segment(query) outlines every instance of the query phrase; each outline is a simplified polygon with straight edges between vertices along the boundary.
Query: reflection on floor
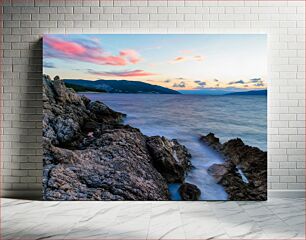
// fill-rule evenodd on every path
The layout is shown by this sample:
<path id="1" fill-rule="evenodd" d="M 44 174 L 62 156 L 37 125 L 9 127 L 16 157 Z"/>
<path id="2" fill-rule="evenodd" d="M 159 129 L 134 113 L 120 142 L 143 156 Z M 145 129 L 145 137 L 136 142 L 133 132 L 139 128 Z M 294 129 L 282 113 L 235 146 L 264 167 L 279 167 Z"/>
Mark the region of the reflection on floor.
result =
<path id="1" fill-rule="evenodd" d="M 272 239 L 305 239 L 305 199 L 282 199 L 277 198 L 264 202 L 51 202 L 5 199 L 1 199 L 1 224 L 3 239 L 45 239 L 131 239 Z"/>

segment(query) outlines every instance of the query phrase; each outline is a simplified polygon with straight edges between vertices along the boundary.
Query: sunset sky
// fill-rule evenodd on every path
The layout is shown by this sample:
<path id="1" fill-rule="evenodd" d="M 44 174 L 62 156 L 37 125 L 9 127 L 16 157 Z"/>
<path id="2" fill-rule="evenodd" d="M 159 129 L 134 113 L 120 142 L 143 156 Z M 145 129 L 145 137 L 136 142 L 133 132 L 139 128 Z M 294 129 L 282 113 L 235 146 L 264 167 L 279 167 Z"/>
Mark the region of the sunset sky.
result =
<path id="1" fill-rule="evenodd" d="M 53 77 L 58 75 L 63 79 L 82 79 L 89 80 L 106 79 L 119 80 L 123 79 L 141 81 L 177 90 L 229 89 L 238 90 L 266 89 L 267 67 L 266 35 L 262 34 L 145 34 L 70 34 L 68 35 L 44 35 L 43 42 L 43 72 Z"/>

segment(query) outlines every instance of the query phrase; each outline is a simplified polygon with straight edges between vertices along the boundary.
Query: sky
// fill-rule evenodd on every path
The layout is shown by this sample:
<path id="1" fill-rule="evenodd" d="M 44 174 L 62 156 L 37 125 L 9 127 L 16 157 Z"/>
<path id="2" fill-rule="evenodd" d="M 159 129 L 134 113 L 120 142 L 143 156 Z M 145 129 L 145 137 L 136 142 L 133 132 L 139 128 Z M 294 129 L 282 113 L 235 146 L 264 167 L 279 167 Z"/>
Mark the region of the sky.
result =
<path id="1" fill-rule="evenodd" d="M 43 36 L 43 73 L 53 77 L 57 75 L 62 79 L 75 79 L 96 80 L 100 79 L 111 80 L 125 80 L 140 81 L 177 90 L 227 90 L 231 91 L 267 89 L 267 59 L 266 34 L 66 34 L 48 34 Z"/>

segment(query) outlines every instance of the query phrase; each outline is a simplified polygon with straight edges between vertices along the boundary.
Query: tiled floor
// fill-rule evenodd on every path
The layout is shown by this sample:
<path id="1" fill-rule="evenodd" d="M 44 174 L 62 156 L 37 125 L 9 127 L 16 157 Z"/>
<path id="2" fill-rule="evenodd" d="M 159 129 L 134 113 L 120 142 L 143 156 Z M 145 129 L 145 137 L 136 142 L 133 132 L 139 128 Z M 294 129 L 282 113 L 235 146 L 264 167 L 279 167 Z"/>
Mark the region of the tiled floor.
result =
<path id="1" fill-rule="evenodd" d="M 199 239 L 293 239 L 305 239 L 304 227 L 305 221 L 305 199 L 275 199 L 264 202 L 51 202 L 5 199 L 1 199 L 2 211 L 1 223 L 3 239 L 77 239 Z"/>

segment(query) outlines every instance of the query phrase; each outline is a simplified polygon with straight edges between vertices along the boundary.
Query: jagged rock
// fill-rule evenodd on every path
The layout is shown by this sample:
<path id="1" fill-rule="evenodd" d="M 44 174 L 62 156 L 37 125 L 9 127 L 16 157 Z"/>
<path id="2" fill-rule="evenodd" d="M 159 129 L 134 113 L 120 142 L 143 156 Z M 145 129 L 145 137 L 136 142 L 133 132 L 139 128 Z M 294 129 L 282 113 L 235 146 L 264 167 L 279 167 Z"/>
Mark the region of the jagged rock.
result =
<path id="1" fill-rule="evenodd" d="M 95 119 L 100 122 L 108 122 L 113 121 L 120 122 L 125 115 L 126 114 L 119 113 L 112 110 L 103 103 L 98 101 L 94 101 L 96 102 L 89 102 L 87 105 L 87 109 L 95 115 Z"/>
<path id="2" fill-rule="evenodd" d="M 193 184 L 188 183 L 184 183 L 180 186 L 179 191 L 180 195 L 182 199 L 183 200 L 188 201 L 192 201 L 199 200 L 201 193 L 200 189 L 195 185 Z"/>
<path id="3" fill-rule="evenodd" d="M 44 165 L 43 176 L 43 194 L 45 200 L 169 200 L 170 196 L 168 191 L 167 180 L 154 165 L 154 159 L 159 158 L 151 150 L 148 143 L 152 139 L 142 134 L 138 129 L 120 123 L 125 114 L 114 111 L 101 102 L 93 102 L 84 96 L 80 97 L 72 90 L 66 88 L 59 76 L 53 81 L 47 76 L 43 76 L 44 115 L 43 122 L 43 161 Z M 186 148 L 176 141 L 163 138 L 162 142 L 168 147 L 159 147 L 158 156 L 168 155 L 169 150 L 172 154 L 171 160 L 178 161 L 172 165 L 178 169 L 180 165 L 180 179 L 184 176 L 188 165 L 187 159 L 189 155 Z"/>
<path id="4" fill-rule="evenodd" d="M 79 123 L 68 117 L 64 115 L 63 117 L 60 116 L 56 117 L 54 122 L 53 129 L 55 133 L 56 131 L 57 139 L 60 144 L 64 144 L 66 145 L 74 141 L 75 140 L 80 138 L 80 128 Z"/>
<path id="5" fill-rule="evenodd" d="M 100 139 L 95 139 L 89 146 L 83 150 L 70 150 L 52 146 L 44 146 L 44 156 L 53 167 L 48 171 L 44 177 L 48 179 L 45 191 L 45 199 L 52 200 L 169 200 L 169 195 L 166 181 L 152 165 L 150 156 L 146 148 L 145 137 L 138 131 L 130 131 L 126 129 L 114 129 L 102 135 Z"/>
<path id="6" fill-rule="evenodd" d="M 152 156 L 153 164 L 156 168 L 168 182 L 183 182 L 185 178 L 185 174 L 191 165 L 190 160 L 191 156 L 186 148 L 178 143 L 176 140 L 169 140 L 164 137 L 155 136 L 147 138 L 147 145 L 150 152 Z"/>
<path id="7" fill-rule="evenodd" d="M 216 150 L 220 150 L 221 146 L 221 144 L 219 140 L 219 138 L 215 137 L 216 136 L 212 133 L 209 133 L 209 134 L 205 136 L 201 136 L 200 139 L 206 143 L 207 145 Z"/>
<path id="8" fill-rule="evenodd" d="M 55 99 L 56 97 L 56 100 L 63 102 L 65 102 L 67 98 L 66 88 L 65 87 L 64 82 L 59 79 L 60 78 L 55 78 L 53 82 L 53 86 L 55 94 L 56 94 Z"/>
<path id="9" fill-rule="evenodd" d="M 267 152 L 262 151 L 258 148 L 245 145 L 240 138 L 230 140 L 222 144 L 218 141 L 220 140 L 214 136 L 215 135 L 211 133 L 206 136 L 202 136 L 201 140 L 223 155 L 225 160 L 225 164 L 214 164 L 207 170 L 219 183 L 223 185 L 229 196 L 229 200 L 267 200 Z M 248 181 L 245 182 L 238 169 L 242 171 Z"/>

